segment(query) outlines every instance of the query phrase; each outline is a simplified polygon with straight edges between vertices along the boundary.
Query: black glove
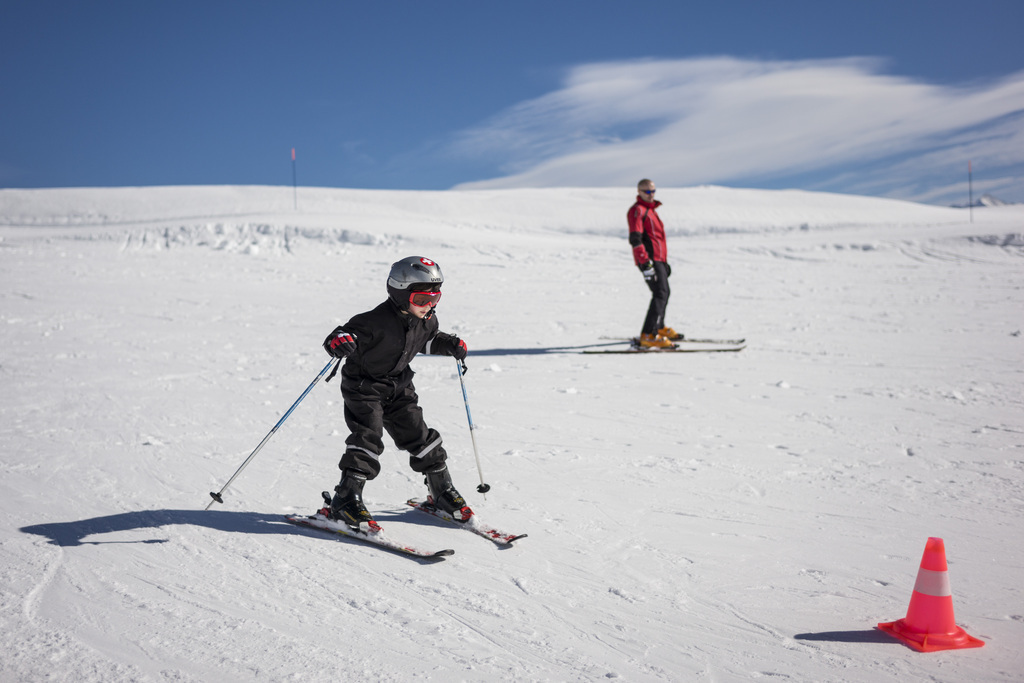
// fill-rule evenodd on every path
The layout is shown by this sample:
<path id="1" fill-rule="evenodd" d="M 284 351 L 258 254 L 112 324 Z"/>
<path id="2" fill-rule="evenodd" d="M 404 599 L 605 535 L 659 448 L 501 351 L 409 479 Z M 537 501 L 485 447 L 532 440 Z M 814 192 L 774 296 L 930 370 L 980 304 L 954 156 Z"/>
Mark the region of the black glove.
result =
<path id="1" fill-rule="evenodd" d="M 355 335 L 345 331 L 339 326 L 326 338 L 323 345 L 328 354 L 337 358 L 344 358 L 357 350 L 356 339 Z"/>
<path id="2" fill-rule="evenodd" d="M 671 266 L 666 262 L 665 265 L 666 273 L 666 277 L 670 277 L 672 272 Z"/>
<path id="3" fill-rule="evenodd" d="M 652 261 L 648 261 L 640 267 L 641 272 L 645 280 L 649 283 L 657 281 L 657 274 Z"/>
<path id="4" fill-rule="evenodd" d="M 451 355 L 458 360 L 461 361 L 465 359 L 468 353 L 468 349 L 465 341 L 457 337 L 453 337 L 453 350 Z"/>

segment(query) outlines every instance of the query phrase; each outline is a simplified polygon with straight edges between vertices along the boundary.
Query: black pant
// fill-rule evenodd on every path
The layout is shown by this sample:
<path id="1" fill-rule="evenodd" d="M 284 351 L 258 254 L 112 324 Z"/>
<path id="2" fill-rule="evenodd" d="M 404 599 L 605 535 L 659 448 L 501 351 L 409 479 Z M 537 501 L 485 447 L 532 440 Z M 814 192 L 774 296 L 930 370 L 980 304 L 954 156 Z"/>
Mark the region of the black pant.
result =
<path id="1" fill-rule="evenodd" d="M 385 428 L 397 447 L 410 453 L 409 465 L 415 472 L 423 472 L 435 465 L 446 460 L 446 453 L 441 443 L 442 439 L 437 431 L 426 426 L 414 387 L 409 384 L 389 395 L 343 391 L 345 421 L 351 433 L 346 440 L 347 448 L 339 464 L 340 469 L 354 469 L 366 475 L 367 479 L 373 479 L 379 474 L 381 467 L 378 457 L 385 451 L 382 436 Z"/>
<path id="2" fill-rule="evenodd" d="M 652 293 L 652 298 L 642 328 L 642 334 L 655 334 L 661 329 L 665 327 L 664 321 L 668 302 L 670 296 L 669 275 L 667 264 L 663 262 L 654 262 L 653 266 L 657 277 L 654 281 L 646 281 Z"/>

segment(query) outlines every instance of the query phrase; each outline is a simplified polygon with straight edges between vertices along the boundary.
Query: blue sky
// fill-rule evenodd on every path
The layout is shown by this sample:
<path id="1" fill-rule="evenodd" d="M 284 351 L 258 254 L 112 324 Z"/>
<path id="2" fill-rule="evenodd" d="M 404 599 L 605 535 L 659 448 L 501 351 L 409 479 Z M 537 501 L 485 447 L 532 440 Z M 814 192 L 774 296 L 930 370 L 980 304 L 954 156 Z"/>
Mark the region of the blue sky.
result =
<path id="1" fill-rule="evenodd" d="M 1020 0 L 836 0 L 660 1 L 643 2 L 506 0 L 218 2 L 4 0 L 0 6 L 0 187 L 37 187 L 236 184 L 291 185 L 293 146 L 299 185 L 383 189 L 429 189 L 536 186 L 631 186 L 649 175 L 662 187 L 716 184 L 738 187 L 797 188 L 951 203 L 967 200 L 967 160 L 974 164 L 974 191 L 1024 203 L 1024 3 Z"/>

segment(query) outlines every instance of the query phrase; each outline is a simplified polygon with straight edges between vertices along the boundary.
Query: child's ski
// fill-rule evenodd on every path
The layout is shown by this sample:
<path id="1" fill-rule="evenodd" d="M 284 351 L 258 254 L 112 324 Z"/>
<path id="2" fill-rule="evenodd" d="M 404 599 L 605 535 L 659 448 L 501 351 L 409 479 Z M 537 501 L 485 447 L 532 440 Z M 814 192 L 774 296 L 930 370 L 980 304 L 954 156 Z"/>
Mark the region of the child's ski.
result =
<path id="1" fill-rule="evenodd" d="M 411 507 L 451 523 L 458 527 L 479 535 L 499 545 L 511 545 L 514 541 L 525 538 L 528 534 L 511 534 L 500 531 L 481 522 L 475 514 L 467 521 L 463 522 L 456 519 L 448 513 L 437 508 L 429 502 L 411 499 L 406 502 Z"/>
<path id="2" fill-rule="evenodd" d="M 350 537 L 381 547 L 408 555 L 425 558 L 441 558 L 454 554 L 454 550 L 448 549 L 437 551 L 427 551 L 392 540 L 386 537 L 382 531 L 370 532 L 356 531 L 349 528 L 346 524 L 328 519 L 321 511 L 311 516 L 293 515 L 286 515 L 285 519 L 294 524 L 317 529 Z"/>

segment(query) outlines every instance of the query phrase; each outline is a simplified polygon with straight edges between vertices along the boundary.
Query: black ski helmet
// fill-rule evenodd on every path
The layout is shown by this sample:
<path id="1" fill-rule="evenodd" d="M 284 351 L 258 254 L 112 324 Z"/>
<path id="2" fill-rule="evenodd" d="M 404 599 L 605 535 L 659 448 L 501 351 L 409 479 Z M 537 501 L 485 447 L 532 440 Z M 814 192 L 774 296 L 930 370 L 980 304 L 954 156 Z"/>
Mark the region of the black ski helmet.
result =
<path id="1" fill-rule="evenodd" d="M 387 282 L 387 290 L 389 299 L 403 311 L 408 310 L 410 293 L 414 291 L 439 291 L 444 279 L 440 267 L 433 261 L 425 257 L 411 256 L 402 259 L 392 265 Z"/>

